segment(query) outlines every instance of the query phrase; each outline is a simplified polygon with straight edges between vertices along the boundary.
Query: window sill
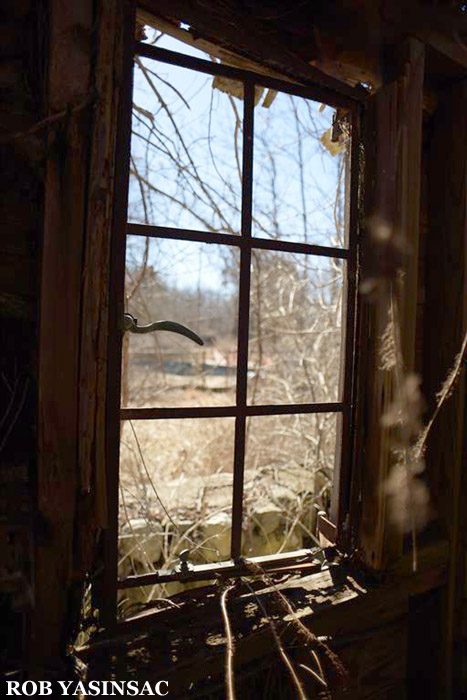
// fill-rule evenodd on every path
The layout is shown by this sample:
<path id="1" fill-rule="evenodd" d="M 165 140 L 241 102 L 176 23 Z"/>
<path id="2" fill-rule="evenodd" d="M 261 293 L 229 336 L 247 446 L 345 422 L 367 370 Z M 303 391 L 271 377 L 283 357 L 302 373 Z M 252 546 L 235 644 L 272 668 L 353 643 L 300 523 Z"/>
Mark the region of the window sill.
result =
<path id="1" fill-rule="evenodd" d="M 317 636 L 325 637 L 337 652 L 357 642 L 370 644 L 373 636 L 393 627 L 406 618 L 409 598 L 442 586 L 446 580 L 448 553 L 447 543 L 441 542 L 419 551 L 418 572 L 411 572 L 411 555 L 404 556 L 394 568 L 378 575 L 362 572 L 346 558 L 324 570 L 306 575 L 289 574 L 271 586 L 269 581 L 248 585 L 240 582 L 229 594 L 227 606 L 235 642 L 235 668 L 257 663 L 277 650 L 271 630 L 270 620 L 274 621 L 284 644 L 297 638 L 296 617 Z M 74 650 L 76 657 L 87 666 L 93 677 L 104 678 L 109 672 L 109 658 L 113 658 L 116 679 L 134 672 L 139 679 L 165 678 L 174 694 L 186 692 L 187 684 L 203 684 L 207 678 L 222 678 L 225 664 L 225 637 L 220 606 L 220 593 L 224 587 L 215 585 L 184 592 L 172 598 L 170 604 L 161 600 L 159 610 L 151 609 L 119 623 L 113 633 L 104 631 L 98 634 L 91 644 Z M 294 617 L 281 605 L 277 591 L 285 595 L 295 611 Z"/>

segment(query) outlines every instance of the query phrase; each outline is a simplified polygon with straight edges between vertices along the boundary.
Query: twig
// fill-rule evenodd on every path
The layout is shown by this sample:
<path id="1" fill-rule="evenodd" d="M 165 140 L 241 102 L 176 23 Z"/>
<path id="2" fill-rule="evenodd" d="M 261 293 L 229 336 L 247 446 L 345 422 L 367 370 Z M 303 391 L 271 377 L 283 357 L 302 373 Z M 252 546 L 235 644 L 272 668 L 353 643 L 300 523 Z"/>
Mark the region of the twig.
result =
<path id="1" fill-rule="evenodd" d="M 220 601 L 222 615 L 227 642 L 226 645 L 226 671 L 225 676 L 226 694 L 227 700 L 235 700 L 233 665 L 234 651 L 234 642 L 227 607 L 227 599 L 229 592 L 233 589 L 234 585 L 232 584 L 223 590 Z"/>
<path id="2" fill-rule="evenodd" d="M 302 700 L 307 700 L 302 684 L 296 673 L 290 660 L 286 653 L 284 648 L 276 631 L 274 623 L 270 620 L 271 628 L 277 645 L 282 658 L 287 667 L 289 671 L 294 684 L 297 691 L 298 697 Z M 316 675 L 318 674 L 314 674 L 315 678 L 322 684 L 327 687 L 323 680 Z"/>
<path id="3" fill-rule="evenodd" d="M 129 423 L 134 437 L 138 448 L 139 455 L 148 479 L 156 497 L 160 504 L 164 512 L 169 520 L 175 528 L 178 532 L 179 528 L 177 524 L 170 515 L 161 498 L 157 490 L 151 477 L 144 458 L 140 443 L 133 425 L 133 421 L 129 420 Z"/>
<path id="4" fill-rule="evenodd" d="M 319 675 L 308 666 L 300 662 L 299 666 L 308 672 L 319 684 L 324 685 L 324 687 L 327 687 L 324 683 L 322 677 Z"/>
<path id="5" fill-rule="evenodd" d="M 174 527 L 176 532 L 180 534 L 180 527 L 174 520 L 168 511 L 159 494 L 146 464 L 140 442 L 131 419 L 127 422 L 129 422 L 132 432 L 136 442 L 140 458 L 149 483 L 156 497 L 169 521 Z M 208 547 L 202 547 L 203 543 L 197 544 L 193 539 L 189 538 L 187 533 L 190 532 L 190 528 L 181 536 L 179 541 L 185 540 L 189 543 L 196 549 L 206 549 L 209 551 L 213 551 L 213 549 Z M 191 529 L 194 529 L 195 525 L 193 525 Z M 221 508 L 218 512 L 222 512 Z M 208 541 L 207 539 L 202 542 Z"/>
<path id="6" fill-rule="evenodd" d="M 242 563 L 253 573 L 262 576 L 264 581 L 271 587 L 273 595 L 279 603 L 291 617 L 300 634 L 311 644 L 319 649 L 324 653 L 332 665 L 334 669 L 343 681 L 346 681 L 348 677 L 347 671 L 338 657 L 325 643 L 308 629 L 298 617 L 295 611 L 289 601 L 277 587 L 275 583 L 262 568 L 255 563 L 243 559 Z M 324 675 L 323 680 L 325 681 Z"/>
<path id="7" fill-rule="evenodd" d="M 244 580 L 246 585 L 254 595 L 258 604 L 261 609 L 264 616 L 271 629 L 274 639 L 282 659 L 290 674 L 300 700 L 307 700 L 301 681 L 297 675 L 290 659 L 286 652 L 276 628 L 275 624 L 268 614 L 260 598 L 249 583 L 248 581 Z M 327 685 L 324 679 L 319 677 L 315 672 L 313 672 L 315 679 L 319 684 L 327 688 Z"/>
<path id="8" fill-rule="evenodd" d="M 429 435 L 435 423 L 442 408 L 452 394 L 461 376 L 467 362 L 467 331 L 463 340 L 460 352 L 455 359 L 454 365 L 437 396 L 437 403 L 431 418 L 422 432 L 419 440 L 416 446 L 416 455 L 419 459 L 423 455 Z"/>
<path id="9" fill-rule="evenodd" d="M 19 381 L 15 384 L 14 392 L 6 413 L 1 420 L 1 428 L 8 418 L 10 422 L 7 424 L 0 442 L 0 453 L 2 452 L 14 427 L 16 424 L 23 409 L 27 397 L 29 386 L 29 378 L 25 376 L 21 394 L 20 396 Z M 19 396 L 14 414 L 11 418 L 10 413 L 14 407 L 14 401 Z"/>
<path id="10" fill-rule="evenodd" d="M 25 131 L 13 133 L 0 138 L 0 145 L 17 139 L 29 136 L 40 131 L 50 125 L 65 118 L 67 115 L 79 112 L 85 108 L 94 101 L 94 97 L 88 96 L 85 100 L 78 104 L 74 107 L 68 108 L 57 113 L 51 115 L 41 120 Z"/>

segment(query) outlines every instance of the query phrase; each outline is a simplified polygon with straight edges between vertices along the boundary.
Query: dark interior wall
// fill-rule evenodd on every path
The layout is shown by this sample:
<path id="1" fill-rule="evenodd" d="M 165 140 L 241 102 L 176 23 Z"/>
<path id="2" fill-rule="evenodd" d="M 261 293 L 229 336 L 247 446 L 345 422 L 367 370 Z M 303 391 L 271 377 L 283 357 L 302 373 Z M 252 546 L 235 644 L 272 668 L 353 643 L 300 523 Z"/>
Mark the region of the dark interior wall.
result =
<path id="1" fill-rule="evenodd" d="M 105 401 L 109 243 L 113 210 L 115 129 L 121 83 L 123 6 L 131 3 L 120 0 L 30 0 L 6 0 L 0 7 L 0 326 L 0 601 L 1 611 L 0 670 L 36 665 L 37 675 L 60 668 L 79 613 L 84 577 L 94 569 L 99 535 L 106 526 L 105 473 Z"/>
<path id="2" fill-rule="evenodd" d="M 467 323 L 467 80 L 451 81 L 438 92 L 439 102 L 432 118 L 429 147 L 427 155 L 429 228 L 427 233 L 426 250 L 424 388 L 431 414 L 447 377 L 451 376 L 464 341 Z M 465 428 L 467 387 L 465 372 L 458 374 L 456 390 L 449 392 L 449 397 L 438 416 L 435 428 L 430 435 L 426 457 L 428 478 L 436 517 L 444 529 L 450 542 L 449 580 L 446 595 L 446 617 L 449 622 L 445 631 L 447 644 L 454 650 L 453 686 L 467 690 L 465 662 L 466 638 L 465 624 L 466 608 L 466 497 L 467 493 Z"/>
<path id="3" fill-rule="evenodd" d="M 26 650 L 28 613 L 33 603 L 31 583 L 33 571 L 32 531 L 37 528 L 34 492 L 36 425 L 36 392 L 38 321 L 38 276 L 43 214 L 43 181 L 44 133 L 37 131 L 25 136 L 18 134 L 30 130 L 42 117 L 43 74 L 45 50 L 43 43 L 44 4 L 39 0 L 5 0 L 0 7 L 0 270 L 0 617 L 2 621 L 0 643 L 0 669 L 7 669 L 22 663 Z"/>

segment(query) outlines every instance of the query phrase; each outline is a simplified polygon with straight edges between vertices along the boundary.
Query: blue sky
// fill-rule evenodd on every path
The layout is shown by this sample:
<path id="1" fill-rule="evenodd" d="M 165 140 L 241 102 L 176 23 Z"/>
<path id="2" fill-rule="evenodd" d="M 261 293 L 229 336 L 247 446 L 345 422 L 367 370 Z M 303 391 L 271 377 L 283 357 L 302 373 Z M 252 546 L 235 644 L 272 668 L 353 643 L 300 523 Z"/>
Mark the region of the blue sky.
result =
<path id="1" fill-rule="evenodd" d="M 147 184 L 139 185 L 134 177 L 131 182 L 128 215 L 129 221 L 182 228 L 240 233 L 241 186 L 242 100 L 217 89 L 213 77 L 143 58 L 140 65 L 135 65 L 133 126 L 132 153 L 133 164 Z M 314 102 L 280 93 L 272 96 L 265 89 L 255 109 L 255 138 L 253 178 L 253 235 L 336 246 L 335 200 L 339 163 L 320 143 L 319 138 L 332 124 L 333 109 Z M 182 288 L 204 287 L 230 293 L 224 270 L 232 256 L 231 249 L 189 242 L 156 241 L 151 243 L 149 261 L 167 283 Z M 205 54 L 166 35 L 156 42 L 158 46 L 206 58 Z M 127 258 L 129 265 L 140 260 L 144 241 L 133 237 L 129 241 Z M 262 106 L 266 96 L 274 98 L 268 108 Z M 146 194 L 146 208 L 142 203 L 141 186 Z M 149 79 L 157 92 L 150 88 Z M 149 39 L 155 35 L 149 30 Z"/>

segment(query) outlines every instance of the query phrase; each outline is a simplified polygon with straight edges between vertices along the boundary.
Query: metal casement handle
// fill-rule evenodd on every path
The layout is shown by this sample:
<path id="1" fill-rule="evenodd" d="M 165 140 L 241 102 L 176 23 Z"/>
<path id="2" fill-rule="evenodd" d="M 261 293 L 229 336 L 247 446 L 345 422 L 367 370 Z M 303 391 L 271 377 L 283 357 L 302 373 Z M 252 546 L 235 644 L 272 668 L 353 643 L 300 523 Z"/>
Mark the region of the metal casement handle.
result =
<path id="1" fill-rule="evenodd" d="M 128 313 L 124 313 L 123 322 L 123 332 L 128 331 L 134 333 L 140 333 L 142 334 L 159 331 L 167 331 L 176 333 L 186 337 L 200 345 L 204 345 L 204 341 L 195 333 L 190 329 L 183 325 L 172 321 L 158 321 L 145 325 L 138 325 L 137 318 Z"/>

